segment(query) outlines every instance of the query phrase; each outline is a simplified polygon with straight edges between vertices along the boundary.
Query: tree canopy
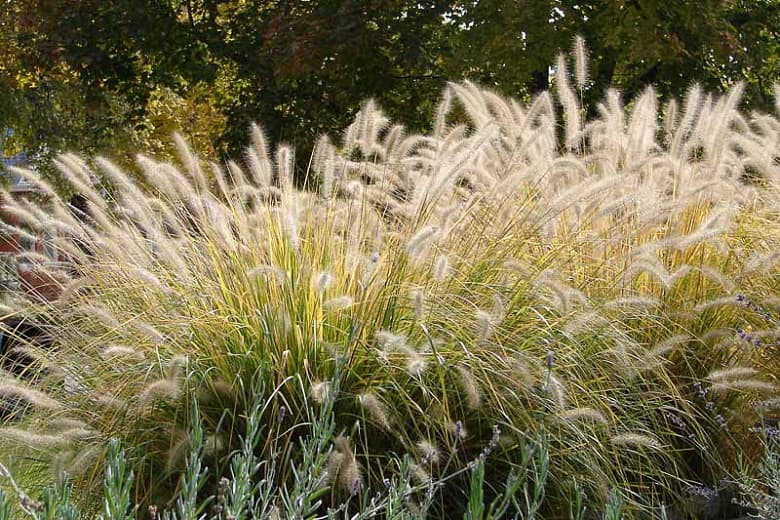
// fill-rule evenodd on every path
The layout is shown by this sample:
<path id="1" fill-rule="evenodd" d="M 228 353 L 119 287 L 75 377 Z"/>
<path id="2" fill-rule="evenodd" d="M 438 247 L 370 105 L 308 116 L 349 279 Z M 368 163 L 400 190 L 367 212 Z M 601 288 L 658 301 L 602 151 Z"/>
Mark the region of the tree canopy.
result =
<path id="1" fill-rule="evenodd" d="M 259 120 L 272 141 L 290 141 L 305 155 L 317 135 L 343 128 L 365 98 L 375 97 L 389 115 L 416 130 L 423 130 L 445 81 L 469 78 L 510 96 L 523 97 L 547 88 L 556 54 L 570 50 L 574 35 L 582 35 L 590 48 L 591 80 L 584 101 L 600 99 L 605 89 L 614 85 L 630 95 L 653 83 L 661 96 L 679 96 L 696 81 L 713 90 L 722 90 L 739 81 L 746 82 L 745 104 L 752 109 L 769 110 L 773 83 L 780 77 L 780 3 L 776 0 L 599 0 L 587 2 L 564 0 L 302 0 L 255 2 L 244 0 L 0 0 L 0 127 L 15 131 L 1 143 L 6 154 L 21 149 L 40 154 L 70 148 L 91 153 L 142 149 L 166 154 L 171 131 L 179 127 L 199 151 L 221 158 L 237 154 L 246 143 L 248 124 Z"/>

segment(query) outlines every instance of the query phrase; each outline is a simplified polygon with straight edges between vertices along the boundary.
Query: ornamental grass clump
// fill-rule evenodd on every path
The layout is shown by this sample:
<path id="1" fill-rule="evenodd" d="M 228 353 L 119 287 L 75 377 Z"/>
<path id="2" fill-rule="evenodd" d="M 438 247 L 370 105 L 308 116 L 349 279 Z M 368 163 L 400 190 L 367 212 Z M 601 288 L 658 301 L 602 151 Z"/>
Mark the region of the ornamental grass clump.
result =
<path id="1" fill-rule="evenodd" d="M 560 66 L 557 100 L 563 104 L 564 142 L 560 138 L 556 98 L 546 91 L 526 106 L 465 81 L 446 87 L 428 135 L 415 135 L 390 122 L 373 101 L 367 102 L 339 141 L 320 138 L 302 186 L 295 183 L 293 149 L 283 144 L 272 154 L 260 128 L 253 125 L 245 160 L 222 166 L 199 159 L 178 136 L 176 164 L 138 155 L 138 171 L 124 172 L 107 160 L 64 155 L 56 164 L 82 203 L 73 206 L 33 171 L 14 170 L 41 189 L 40 201 L 9 201 L 25 230 L 55 229 L 51 244 L 64 262 L 39 264 L 63 285 L 58 301 L 18 308 L 42 316 L 55 344 L 44 350 L 28 344 L 43 368 L 27 399 L 31 411 L 22 424 L 0 428 L 0 439 L 48 453 L 53 470 L 67 472 L 85 498 L 94 489 L 108 438 L 120 438 L 133 471 L 135 500 L 164 507 L 175 502 L 190 445 L 188 403 L 197 397 L 213 486 L 227 471 L 228 456 L 239 448 L 256 378 L 272 391 L 261 416 L 266 428 L 284 439 L 255 446 L 257 460 L 278 460 L 275 483 L 292 482 L 302 436 L 309 432 L 309 408 L 332 397 L 338 441 L 332 444 L 327 504 L 394 478 L 394 457 L 406 453 L 421 479 L 440 479 L 466 468 L 501 429 L 495 453 L 486 463 L 487 488 L 499 489 L 516 466 L 526 443 L 546 432 L 549 468 L 543 509 L 550 518 L 564 511 L 573 484 L 598 504 L 613 499 L 616 486 L 627 509 L 681 500 L 686 484 L 715 482 L 733 467 L 755 395 L 771 398 L 776 388 L 753 348 L 730 331 L 749 322 L 733 298 L 738 293 L 777 295 L 780 124 L 775 116 L 742 114 L 738 109 L 741 86 L 719 98 L 692 87 L 681 108 L 673 101 L 660 113 L 652 87 L 626 107 L 616 91 L 609 91 L 594 118 L 583 122 L 580 103 Z M 431 515 L 462 515 L 468 502 L 468 478 L 449 478 L 431 499 Z M 335 397 L 330 382 L 339 359 L 347 359 Z M 716 387 L 703 399 L 693 383 L 705 381 Z M 4 388 L 15 389 L 24 383 L 3 374 Z M 753 368 L 748 380 L 735 375 Z"/>

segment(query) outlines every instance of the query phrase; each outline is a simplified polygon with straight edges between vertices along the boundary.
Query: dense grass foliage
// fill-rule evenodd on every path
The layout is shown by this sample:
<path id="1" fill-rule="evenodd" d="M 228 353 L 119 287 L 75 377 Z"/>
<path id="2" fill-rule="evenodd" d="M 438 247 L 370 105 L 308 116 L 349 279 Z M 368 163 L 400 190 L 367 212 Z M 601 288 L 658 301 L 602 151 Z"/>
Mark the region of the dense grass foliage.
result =
<path id="1" fill-rule="evenodd" d="M 780 252 L 780 123 L 775 116 L 739 112 L 740 86 L 721 99 L 692 87 L 681 106 L 671 102 L 660 114 L 651 88 L 625 107 L 617 92 L 609 91 L 597 114 L 585 122 L 578 98 L 585 72 L 580 62 L 573 87 L 562 72 L 556 94 L 542 93 L 527 107 L 469 83 L 450 84 L 443 93 L 430 135 L 408 135 L 369 100 L 337 143 L 324 136 L 317 143 L 305 187 L 293 185 L 293 149 L 282 145 L 271 155 L 257 126 L 243 164 L 203 164 L 179 138 L 179 166 L 138 156 L 138 172 L 123 172 L 106 160 L 63 155 L 56 165 L 84 202 L 76 209 L 33 171 L 17 171 L 40 187 L 41 200 L 10 203 L 25 232 L 56 229 L 53 244 L 68 261 L 38 263 L 63 285 L 56 303 L 11 302 L 8 313 L 36 313 L 55 340 L 51 348 L 24 347 L 39 365 L 34 384 L 3 374 L 0 393 L 30 402 L 29 413 L 0 429 L 1 441 L 37 451 L 57 474 L 68 473 L 86 507 L 100 508 L 100 479 L 108 438 L 119 438 L 134 474 L 134 501 L 170 508 L 190 489 L 182 476 L 193 461 L 192 423 L 202 425 L 203 441 L 198 460 L 209 467 L 202 489 L 217 490 L 222 476 L 231 481 L 231 455 L 243 447 L 258 387 L 266 391 L 257 419 L 266 435 L 245 455 L 265 466 L 251 480 L 276 489 L 293 489 L 302 471 L 313 471 L 320 513 L 353 497 L 349 509 L 398 475 L 400 459 L 417 485 L 432 484 L 427 512 L 433 517 L 460 517 L 473 508 L 475 493 L 491 504 L 527 464 L 529 447 L 543 438 L 548 459 L 540 508 L 545 518 L 567 516 L 573 496 L 587 496 L 595 511 L 621 506 L 634 513 L 668 505 L 685 508 L 692 486 L 717 486 L 737 468 L 737 453 L 748 459 L 762 454 L 751 428 L 760 418 L 755 406 L 775 394 L 773 344 L 779 332 L 744 310 L 745 297 L 759 305 L 774 305 L 780 279 L 776 275 Z M 333 437 L 321 468 L 305 457 L 315 424 L 311 413 L 328 402 L 332 409 Z M 470 485 L 476 460 L 481 460 L 484 488 Z M 403 508 L 416 508 L 419 497 L 405 501 Z"/>

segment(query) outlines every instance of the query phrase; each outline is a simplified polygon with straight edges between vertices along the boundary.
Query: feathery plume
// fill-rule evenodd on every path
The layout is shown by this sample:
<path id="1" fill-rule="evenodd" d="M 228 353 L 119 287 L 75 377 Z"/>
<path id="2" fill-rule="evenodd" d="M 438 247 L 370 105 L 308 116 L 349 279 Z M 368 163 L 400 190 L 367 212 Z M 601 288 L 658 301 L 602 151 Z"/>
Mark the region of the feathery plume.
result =
<path id="1" fill-rule="evenodd" d="M 263 276 L 272 280 L 281 286 L 288 281 L 288 273 L 282 269 L 274 266 L 263 264 L 265 265 L 260 265 L 250 270 L 246 275 L 251 279 Z"/>
<path id="2" fill-rule="evenodd" d="M 738 302 L 737 302 L 733 296 L 727 296 L 718 298 L 702 302 L 695 306 L 694 309 L 695 312 L 700 313 L 706 310 L 714 307 L 735 306 L 739 306 Z"/>
<path id="3" fill-rule="evenodd" d="M 319 138 L 315 147 L 312 164 L 313 168 L 320 176 L 319 194 L 325 199 L 330 199 L 333 195 L 335 184 L 335 152 L 328 136 L 324 135 Z"/>
<path id="4" fill-rule="evenodd" d="M 375 394 L 369 392 L 365 392 L 358 395 L 358 400 L 362 408 L 368 413 L 372 420 L 378 424 L 382 429 L 388 432 L 392 432 L 392 429 L 389 412 L 384 404 L 377 398 Z"/>
<path id="5" fill-rule="evenodd" d="M 475 315 L 476 320 L 478 341 L 482 342 L 485 341 L 494 334 L 496 326 L 496 321 L 490 313 L 483 310 L 478 310 Z"/>
<path id="6" fill-rule="evenodd" d="M 6 235 L 17 236 L 20 242 L 25 243 L 34 244 L 37 240 L 37 236 L 34 235 L 17 226 L 10 225 L 0 222 L 0 231 Z"/>
<path id="7" fill-rule="evenodd" d="M 765 253 L 758 251 L 753 253 L 745 264 L 744 270 L 745 274 L 748 274 L 756 272 L 769 272 L 780 260 L 780 248 L 778 248 Z"/>
<path id="8" fill-rule="evenodd" d="M 683 146 L 698 117 L 702 107 L 703 101 L 703 93 L 700 85 L 694 84 L 689 90 L 686 96 L 683 107 L 682 118 L 676 129 L 670 148 L 671 155 L 679 158 L 683 151 Z"/>
<path id="9" fill-rule="evenodd" d="M 330 390 L 330 383 L 326 381 L 320 381 L 313 384 L 310 390 L 310 395 L 313 400 L 318 404 L 322 404 L 328 397 Z"/>
<path id="10" fill-rule="evenodd" d="M 199 160 L 197 156 L 193 154 L 188 144 L 182 135 L 177 132 L 173 132 L 173 139 L 179 155 L 179 158 L 182 162 L 198 190 L 202 193 L 208 192 L 208 184 L 200 166 Z"/>
<path id="11" fill-rule="evenodd" d="M 610 440 L 613 444 L 621 446 L 642 447 L 658 450 L 662 448 L 660 442 L 654 437 L 646 434 L 630 433 L 613 435 Z"/>
<path id="12" fill-rule="evenodd" d="M 574 75 L 577 87 L 582 90 L 586 87 L 588 79 L 588 54 L 584 38 L 579 35 L 575 35 L 573 43 L 573 52 L 575 68 Z"/>
<path id="13" fill-rule="evenodd" d="M 626 153 L 631 165 L 646 159 L 655 145 L 657 128 L 657 97 L 655 91 L 652 87 L 647 87 L 635 104 L 629 120 L 627 135 Z"/>
<path id="14" fill-rule="evenodd" d="M 267 158 L 258 156 L 257 152 L 253 148 L 248 148 L 245 153 L 245 159 L 248 166 L 248 170 L 254 183 L 253 187 L 260 188 L 271 187 L 272 177 L 270 162 Z M 236 178 L 244 173 L 237 167 L 229 169 Z M 237 184 L 237 186 L 242 187 L 248 185 Z"/>
<path id="15" fill-rule="evenodd" d="M 430 472 L 421 464 L 412 462 L 409 467 L 409 470 L 413 480 L 419 486 L 429 485 L 431 483 L 432 479 Z M 413 505 L 408 502 L 405 504 L 415 518 L 422 517 L 419 506 L 415 503 Z"/>
<path id="16" fill-rule="evenodd" d="M 409 375 L 418 379 L 424 372 L 428 365 L 426 357 L 415 351 L 410 349 L 408 352 L 408 356 L 406 364 L 406 370 Z"/>
<path id="17" fill-rule="evenodd" d="M 559 100 L 562 105 L 564 110 L 565 130 L 566 146 L 572 150 L 578 148 L 581 131 L 581 117 L 580 108 L 576 97 L 570 86 L 565 55 L 560 54 L 556 61 L 555 82 Z"/>
<path id="18" fill-rule="evenodd" d="M 88 316 L 94 319 L 100 323 L 111 329 L 118 330 L 122 328 L 122 326 L 118 320 L 108 310 L 95 306 L 89 306 L 85 305 L 80 307 L 77 312 L 82 315 Z"/>
<path id="19" fill-rule="evenodd" d="M 436 259 L 434 264 L 433 275 L 435 280 L 440 282 L 448 278 L 451 272 L 451 265 L 448 257 L 444 254 L 440 254 Z"/>
<path id="20" fill-rule="evenodd" d="M 254 122 L 250 124 L 250 130 L 251 146 L 258 156 L 265 158 L 268 154 L 268 150 L 267 146 L 265 133 L 261 126 Z"/>
<path id="21" fill-rule="evenodd" d="M 680 345 L 683 345 L 694 339 L 688 334 L 683 333 L 669 337 L 658 343 L 648 352 L 648 355 L 652 357 L 658 357 L 666 355 Z"/>
<path id="22" fill-rule="evenodd" d="M 138 400 L 141 405 L 145 407 L 153 404 L 157 401 L 172 403 L 179 398 L 181 390 L 181 382 L 170 379 L 162 379 L 149 384 L 139 395 Z"/>
<path id="23" fill-rule="evenodd" d="M 69 417 L 57 417 L 49 421 L 46 424 L 48 430 L 55 431 L 62 431 L 80 429 L 87 431 L 92 431 L 88 424 L 82 420 Z"/>
<path id="24" fill-rule="evenodd" d="M 338 477 L 340 470 L 344 463 L 346 457 L 339 450 L 332 450 L 328 456 L 328 457 L 325 469 L 325 473 L 328 483 L 335 483 L 337 477 Z"/>
<path id="25" fill-rule="evenodd" d="M 454 422 L 449 422 L 447 426 L 448 431 L 453 435 L 455 442 L 464 440 L 468 437 L 468 433 L 462 421 L 458 420 Z"/>
<path id="26" fill-rule="evenodd" d="M 91 401 L 95 406 L 114 411 L 126 410 L 128 405 L 126 401 L 118 397 L 106 394 L 98 394 L 91 397 Z"/>
<path id="27" fill-rule="evenodd" d="M 84 180 L 80 175 L 76 173 L 66 164 L 56 159 L 52 162 L 63 175 L 68 183 L 82 196 L 96 207 L 102 210 L 107 209 L 107 204 L 103 197 L 94 188 L 94 183 L 92 179 Z"/>
<path id="28" fill-rule="evenodd" d="M 650 296 L 636 296 L 634 297 L 624 297 L 615 299 L 610 301 L 605 304 L 605 308 L 610 309 L 623 308 L 650 309 L 661 306 L 662 302 L 658 299 Z"/>
<path id="29" fill-rule="evenodd" d="M 557 415 L 560 420 L 567 423 L 582 421 L 601 424 L 606 424 L 607 420 L 602 413 L 595 409 L 590 407 L 580 407 L 582 408 L 577 408 L 560 411 Z"/>
<path id="30" fill-rule="evenodd" d="M 780 115 L 780 83 L 774 83 L 772 87 L 773 94 L 774 100 L 775 110 L 778 115 Z"/>
<path id="31" fill-rule="evenodd" d="M 327 271 L 322 271 L 318 273 L 314 279 L 313 284 L 316 293 L 321 295 L 332 285 L 333 281 L 333 276 Z"/>
<path id="32" fill-rule="evenodd" d="M 701 266 L 697 268 L 700 273 L 707 278 L 720 285 L 723 289 L 729 293 L 733 293 L 736 289 L 736 283 L 719 270 L 712 267 L 705 266 Z"/>
<path id="33" fill-rule="evenodd" d="M 733 330 L 726 328 L 712 328 L 701 335 L 701 340 L 705 343 L 710 345 L 718 340 L 729 339 L 733 337 Z"/>
<path id="34" fill-rule="evenodd" d="M 326 300 L 323 304 L 323 308 L 332 311 L 337 311 L 345 309 L 350 307 L 354 305 L 354 300 L 348 296 L 344 295 L 342 296 L 336 297 Z"/>
<path id="35" fill-rule="evenodd" d="M 0 195 L 3 201 L 3 209 L 4 219 L 13 218 L 21 225 L 29 227 L 34 230 L 37 231 L 41 230 L 45 225 L 31 212 L 22 208 L 18 205 L 12 202 L 10 195 L 4 194 Z"/>
<path id="36" fill-rule="evenodd" d="M 739 378 L 748 378 L 755 375 L 759 372 L 751 367 L 739 367 L 738 366 L 713 371 L 708 374 L 707 378 L 713 381 L 727 381 Z"/>
<path id="37" fill-rule="evenodd" d="M 532 271 L 530 266 L 524 262 L 514 258 L 511 258 L 504 261 L 503 266 L 504 269 L 515 272 L 523 276 L 530 276 Z"/>
<path id="38" fill-rule="evenodd" d="M 185 355 L 177 355 L 170 359 L 167 366 L 167 377 L 169 380 L 176 381 L 186 376 L 189 365 L 189 358 Z"/>
<path id="39" fill-rule="evenodd" d="M 21 384 L 12 382 L 9 378 L 8 382 L 0 380 L 0 398 L 7 400 L 20 399 L 27 403 L 38 408 L 53 410 L 57 410 L 63 408 L 62 404 L 45 393 L 25 386 Z"/>
<path id="40" fill-rule="evenodd" d="M 672 99 L 665 105 L 663 113 L 663 122 L 665 141 L 667 146 L 671 144 L 677 124 L 678 110 L 678 104 L 676 100 Z"/>
<path id="41" fill-rule="evenodd" d="M 440 138 L 444 136 L 447 123 L 446 124 L 446 119 L 451 110 L 452 104 L 452 89 L 449 85 L 444 88 L 434 117 L 433 134 L 436 137 Z"/>
<path id="42" fill-rule="evenodd" d="M 744 379 L 740 380 L 727 380 L 715 383 L 709 388 L 714 392 L 725 392 L 731 390 L 755 392 L 775 392 L 778 388 L 773 384 L 768 382 L 755 379 Z"/>
<path id="43" fill-rule="evenodd" d="M 588 298 L 583 292 L 573 287 L 568 286 L 556 280 L 553 273 L 546 271 L 539 274 L 533 284 L 536 289 L 546 290 L 547 295 L 541 296 L 556 308 L 563 313 L 567 313 L 577 307 L 583 307 L 588 305 Z"/>
<path id="44" fill-rule="evenodd" d="M 673 272 L 669 272 L 658 257 L 651 257 L 646 255 L 634 261 L 630 267 L 624 272 L 624 282 L 629 282 L 642 273 L 646 273 L 652 275 L 664 288 L 669 289 L 673 287 L 677 281 L 686 276 L 693 268 L 689 265 L 683 265 Z"/>
<path id="45" fill-rule="evenodd" d="M 516 376 L 511 378 L 519 387 L 525 390 L 533 387 L 537 380 L 536 376 L 532 372 L 529 368 L 527 359 L 513 358 L 510 362 L 510 366 L 511 372 Z"/>
<path id="46" fill-rule="evenodd" d="M 482 397 L 478 381 L 470 371 L 464 367 L 458 366 L 456 370 L 458 374 L 458 380 L 466 398 L 466 405 L 469 410 L 477 410 L 482 403 Z"/>
<path id="47" fill-rule="evenodd" d="M 498 294 L 493 294 L 493 306 L 491 310 L 491 313 L 496 324 L 497 325 L 503 322 L 506 317 L 506 302 L 502 296 Z"/>
<path id="48" fill-rule="evenodd" d="M 15 443 L 37 449 L 46 449 L 66 445 L 72 441 L 61 435 L 43 434 L 37 434 L 21 428 L 10 427 L 0 428 L 0 439 L 5 443 Z"/>
<path id="49" fill-rule="evenodd" d="M 350 439 L 340 434 L 333 442 L 336 452 L 341 455 L 337 468 L 338 480 L 343 489 L 352 495 L 356 495 L 362 490 L 363 484 L 363 479 L 360 467 L 353 451 Z"/>
<path id="50" fill-rule="evenodd" d="M 103 359 L 109 360 L 117 358 L 123 359 L 144 360 L 144 354 L 129 346 L 123 345 L 110 345 L 102 350 L 100 354 Z"/>
<path id="51" fill-rule="evenodd" d="M 265 135 L 260 126 L 253 122 L 250 127 L 251 146 L 246 149 L 246 160 L 248 164 L 250 173 L 256 187 L 267 187 L 272 185 L 272 167 L 268 157 L 268 153 Z M 231 172 L 235 174 L 242 173 L 240 169 L 236 169 L 230 168 Z"/>
<path id="52" fill-rule="evenodd" d="M 419 459 L 422 464 L 437 464 L 440 459 L 440 450 L 436 447 L 434 443 L 427 439 L 423 439 L 416 443 L 416 448 L 419 455 Z"/>
<path id="53" fill-rule="evenodd" d="M 100 457 L 104 451 L 104 446 L 97 444 L 90 444 L 83 448 L 74 456 L 70 460 L 63 468 L 65 473 L 69 476 L 78 476 L 83 475 L 94 469 Z"/>
<path id="54" fill-rule="evenodd" d="M 425 316 L 425 304 L 426 302 L 425 295 L 422 289 L 414 289 L 410 291 L 410 296 L 412 300 L 416 320 L 423 323 Z"/>
<path id="55" fill-rule="evenodd" d="M 241 168 L 235 161 L 229 160 L 227 163 L 227 172 L 230 178 L 234 191 L 239 188 L 249 185 L 246 179 L 246 177 Z"/>
<path id="56" fill-rule="evenodd" d="M 221 198 L 228 199 L 230 196 L 232 190 L 228 185 L 226 181 L 224 171 L 222 167 L 212 161 L 209 161 L 209 166 L 211 169 L 213 177 L 217 185 L 217 190 L 218 190 L 215 194 Z"/>
<path id="57" fill-rule="evenodd" d="M 416 232 L 409 241 L 407 245 L 407 251 L 410 257 L 416 258 L 422 255 L 437 238 L 439 233 L 439 228 L 435 226 L 427 226 Z"/>
<path id="58" fill-rule="evenodd" d="M 566 405 L 566 395 L 564 386 L 562 382 L 555 374 L 548 372 L 547 376 L 547 380 L 544 387 L 544 391 L 549 394 L 550 394 L 556 406 L 560 409 L 565 409 Z"/>
<path id="59" fill-rule="evenodd" d="M 277 150 L 277 154 L 276 158 L 277 162 L 277 170 L 280 187 L 284 193 L 290 194 L 293 190 L 293 176 L 294 156 L 292 148 L 287 145 L 280 145 Z"/>
<path id="60" fill-rule="evenodd" d="M 384 150 L 377 150 L 384 158 L 387 161 L 390 168 L 394 168 L 398 162 L 399 157 L 398 150 L 402 147 L 405 135 L 405 130 L 403 125 L 395 124 L 386 133 L 383 144 Z M 402 171 L 398 169 L 399 173 Z"/>
<path id="61" fill-rule="evenodd" d="M 206 436 L 204 444 L 204 450 L 205 454 L 213 456 L 218 455 L 224 451 L 225 447 L 225 442 L 222 435 L 216 434 L 211 434 Z"/>
<path id="62" fill-rule="evenodd" d="M 163 343 L 166 339 L 165 335 L 156 328 L 150 324 L 142 321 L 135 321 L 132 326 L 143 336 L 147 339 L 153 342 L 158 344 Z"/>
<path id="63" fill-rule="evenodd" d="M 7 168 L 11 173 L 16 175 L 33 185 L 46 195 L 56 200 L 59 198 L 57 191 L 48 183 L 42 179 L 39 174 L 31 170 L 14 166 L 11 166 Z"/>
<path id="64" fill-rule="evenodd" d="M 594 310 L 594 311 L 577 312 L 573 317 L 566 322 L 562 329 L 566 334 L 575 335 L 584 332 L 589 333 L 608 326 L 611 322 L 600 313 Z"/>
<path id="65" fill-rule="evenodd" d="M 291 194 L 287 200 L 285 205 L 286 207 L 283 213 L 283 221 L 282 226 L 291 248 L 295 251 L 298 251 L 300 243 L 299 224 L 299 218 L 297 205 L 297 201 L 294 194 Z"/>
<path id="66" fill-rule="evenodd" d="M 409 349 L 407 338 L 405 336 L 386 331 L 378 331 L 374 334 L 378 344 L 381 349 L 388 352 L 399 351 L 405 351 Z"/>

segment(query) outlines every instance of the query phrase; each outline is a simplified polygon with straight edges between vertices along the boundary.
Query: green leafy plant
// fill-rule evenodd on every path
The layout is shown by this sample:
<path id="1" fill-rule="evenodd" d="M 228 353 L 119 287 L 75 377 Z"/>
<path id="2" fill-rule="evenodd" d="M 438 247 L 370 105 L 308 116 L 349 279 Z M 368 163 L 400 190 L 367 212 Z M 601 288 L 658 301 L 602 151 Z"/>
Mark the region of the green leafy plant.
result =
<path id="1" fill-rule="evenodd" d="M 127 468 L 127 462 L 118 440 L 112 438 L 108 444 L 104 480 L 104 509 L 103 514 L 105 519 L 118 520 L 131 520 L 134 516 L 134 509 L 132 505 L 132 483 L 134 476 L 133 472 Z"/>
<path id="2" fill-rule="evenodd" d="M 11 520 L 11 503 L 8 499 L 4 491 L 0 488 L 0 520 Z"/>
<path id="3" fill-rule="evenodd" d="M 603 516 L 604 520 L 623 520 L 624 504 L 623 500 L 618 490 L 614 489 L 611 490 L 605 505 L 605 510 Z"/>
<path id="4" fill-rule="evenodd" d="M 485 503 L 484 489 L 485 481 L 485 462 L 491 450 L 495 448 L 498 442 L 498 432 L 496 428 L 494 439 L 472 464 L 470 479 L 470 494 L 463 520 L 494 520 L 507 517 L 510 507 L 515 515 L 529 520 L 535 518 L 542 505 L 548 475 L 549 457 L 545 442 L 531 443 L 526 445 L 517 468 L 514 468 L 503 487 L 490 504 Z"/>
<path id="5" fill-rule="evenodd" d="M 780 436 L 775 417 L 776 403 L 774 399 L 759 401 L 754 407 L 758 410 L 759 420 L 748 429 L 754 436 L 753 443 L 760 447 L 759 454 L 746 449 L 739 454 L 737 470 L 734 481 L 738 488 L 740 497 L 734 500 L 752 512 L 755 517 L 765 519 L 777 518 L 780 513 Z M 745 295 L 738 295 L 737 300 L 751 316 L 756 318 L 767 327 L 769 331 L 780 332 L 780 323 L 777 316 L 777 307 L 771 307 L 759 304 Z M 736 332 L 740 338 L 760 350 L 776 348 L 780 343 L 777 334 L 767 336 L 763 329 L 753 330 L 740 329 Z M 776 361 L 771 357 L 768 361 L 773 367 Z"/>

